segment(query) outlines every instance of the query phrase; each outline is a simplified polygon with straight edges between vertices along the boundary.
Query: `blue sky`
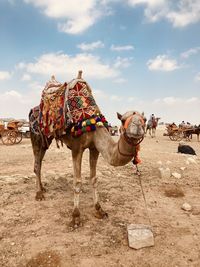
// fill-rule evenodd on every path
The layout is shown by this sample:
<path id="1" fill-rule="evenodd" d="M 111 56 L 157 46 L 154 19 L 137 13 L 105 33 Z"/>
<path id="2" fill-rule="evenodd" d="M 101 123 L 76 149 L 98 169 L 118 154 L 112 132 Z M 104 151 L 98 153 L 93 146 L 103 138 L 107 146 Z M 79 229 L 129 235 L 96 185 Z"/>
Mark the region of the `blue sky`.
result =
<path id="1" fill-rule="evenodd" d="M 117 124 L 116 111 L 123 113 L 129 110 L 144 111 L 148 118 L 152 112 L 164 122 L 179 122 L 183 120 L 200 124 L 200 0 L 83 0 L 0 0 L 0 40 L 1 45 L 0 54 L 0 117 L 26 118 L 31 107 L 39 104 L 41 91 L 53 73 L 60 82 L 69 81 L 76 77 L 78 70 L 82 69 L 84 79 L 91 85 L 97 104 L 110 123 Z"/>

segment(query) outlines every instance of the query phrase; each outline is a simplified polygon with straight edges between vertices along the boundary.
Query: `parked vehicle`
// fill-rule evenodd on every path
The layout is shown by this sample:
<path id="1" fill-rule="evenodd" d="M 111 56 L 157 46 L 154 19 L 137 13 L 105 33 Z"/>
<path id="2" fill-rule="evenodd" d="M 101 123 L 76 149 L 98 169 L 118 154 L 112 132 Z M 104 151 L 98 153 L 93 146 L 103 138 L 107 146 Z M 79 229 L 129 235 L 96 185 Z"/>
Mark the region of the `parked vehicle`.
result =
<path id="1" fill-rule="evenodd" d="M 12 145 L 20 143 L 22 140 L 22 133 L 19 129 L 19 127 L 23 126 L 21 122 L 17 120 L 12 120 L 14 121 L 6 122 L 2 122 L 1 120 L 0 129 L 0 136 L 1 140 L 4 145 Z"/>

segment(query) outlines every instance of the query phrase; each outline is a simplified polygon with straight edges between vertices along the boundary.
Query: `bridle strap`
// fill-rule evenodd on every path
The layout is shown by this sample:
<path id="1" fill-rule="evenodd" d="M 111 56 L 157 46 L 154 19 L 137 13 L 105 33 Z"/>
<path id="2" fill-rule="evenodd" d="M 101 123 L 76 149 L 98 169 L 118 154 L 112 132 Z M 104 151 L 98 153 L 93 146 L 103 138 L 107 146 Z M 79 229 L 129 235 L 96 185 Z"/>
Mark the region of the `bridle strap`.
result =
<path id="1" fill-rule="evenodd" d="M 128 157 L 134 157 L 136 154 L 136 146 L 132 147 L 134 148 L 135 148 L 135 149 L 134 153 L 130 154 L 126 154 L 120 151 L 120 139 L 118 142 L 118 151 L 120 155 Z"/>
<path id="2" fill-rule="evenodd" d="M 129 138 L 126 132 L 126 128 L 127 129 L 130 122 L 134 115 L 135 114 L 139 115 L 139 114 L 135 112 L 135 113 L 127 118 L 123 126 L 121 126 L 122 132 L 121 136 L 120 137 L 120 138 L 124 138 L 125 142 L 134 148 L 134 150 L 135 150 L 133 154 L 126 154 L 120 151 L 120 139 L 118 143 L 118 148 L 119 154 L 123 156 L 132 157 L 136 156 L 136 147 L 143 141 L 144 137 L 140 138 L 138 142 L 136 144 L 135 141 L 137 139 L 130 137 Z M 140 121 L 141 119 L 142 124 L 144 124 L 144 121 L 141 115 L 140 117 Z"/>
<path id="3" fill-rule="evenodd" d="M 122 135 L 124 139 L 126 142 L 127 143 L 130 145 L 135 146 L 139 145 L 143 140 L 144 138 L 144 136 L 140 138 L 138 142 L 137 142 L 135 145 L 134 140 L 137 140 L 135 138 L 131 138 L 127 136 L 126 132 L 125 131 Z"/>
<path id="4" fill-rule="evenodd" d="M 126 142 L 127 143 L 132 146 L 133 146 L 134 150 L 134 153 L 132 154 L 126 154 L 120 151 L 120 140 L 119 138 L 118 144 L 118 148 L 119 154 L 123 156 L 132 157 L 136 156 L 136 154 L 137 146 L 143 141 L 144 137 L 143 137 L 135 144 L 132 142 L 127 142 L 126 138 L 125 137 L 125 133 L 123 134 L 119 137 L 123 137 Z"/>

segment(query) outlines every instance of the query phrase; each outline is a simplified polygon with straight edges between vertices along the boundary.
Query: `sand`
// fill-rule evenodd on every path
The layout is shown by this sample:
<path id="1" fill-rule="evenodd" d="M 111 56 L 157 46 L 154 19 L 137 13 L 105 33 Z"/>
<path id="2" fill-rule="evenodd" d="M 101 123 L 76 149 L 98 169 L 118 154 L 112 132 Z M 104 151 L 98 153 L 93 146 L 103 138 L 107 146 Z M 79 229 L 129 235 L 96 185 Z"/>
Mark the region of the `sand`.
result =
<path id="1" fill-rule="evenodd" d="M 132 163 L 122 167 L 112 167 L 100 156 L 97 168 L 97 173 L 99 180 L 98 188 L 102 206 L 109 216 L 106 220 L 99 220 L 94 215 L 92 192 L 89 180 L 88 151 L 84 153 L 82 170 L 83 188 L 80 199 L 80 209 L 83 225 L 75 231 L 69 227 L 73 205 L 73 170 L 70 150 L 66 148 L 57 149 L 54 142 L 45 156 L 42 169 L 42 179 L 46 187 L 45 200 L 41 202 L 35 201 L 35 178 L 33 172 L 33 157 L 30 139 L 23 139 L 21 144 L 7 147 L 0 143 L 0 266 L 5 267 L 91 267 L 105 266 L 128 267 L 169 267 L 200 266 L 200 156 L 195 157 L 195 163 L 186 163 L 188 156 L 177 153 L 178 142 L 171 141 L 168 136 L 163 136 L 163 129 L 157 130 L 155 140 L 147 136 L 142 143 L 140 154 L 142 162 L 139 167 L 141 171 L 141 180 L 146 200 L 146 208 L 141 189 L 139 177 L 135 175 Z M 155 240 L 155 246 L 136 250 L 129 248 L 127 236 L 127 225 L 132 223 L 137 224 L 151 224 Z M 180 173 L 182 177 L 161 178 L 158 168 L 159 161 L 168 166 L 172 172 Z M 200 143 L 194 135 L 192 140 L 189 144 L 200 154 Z M 192 211 L 184 211 L 181 207 L 186 202 L 191 205 Z M 187 168 L 181 171 L 182 166 Z"/>

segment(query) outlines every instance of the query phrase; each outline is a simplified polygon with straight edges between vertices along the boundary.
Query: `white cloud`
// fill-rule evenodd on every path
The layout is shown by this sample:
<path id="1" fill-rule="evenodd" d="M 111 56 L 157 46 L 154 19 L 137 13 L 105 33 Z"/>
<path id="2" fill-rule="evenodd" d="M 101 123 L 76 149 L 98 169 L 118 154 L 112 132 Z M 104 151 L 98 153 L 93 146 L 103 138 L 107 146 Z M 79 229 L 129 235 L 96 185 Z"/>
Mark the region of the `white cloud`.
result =
<path id="1" fill-rule="evenodd" d="M 0 71 L 0 81 L 3 80 L 7 80 L 11 78 L 11 74 L 9 72 L 5 71 Z"/>
<path id="2" fill-rule="evenodd" d="M 148 65 L 149 70 L 156 71 L 172 71 L 177 69 L 180 68 L 180 67 L 175 59 L 172 59 L 170 58 L 166 55 L 158 55 L 156 58 L 152 59 L 150 59 L 147 63 L 147 67 Z"/>
<path id="3" fill-rule="evenodd" d="M 40 86 L 40 90 L 31 90 L 29 87 L 28 90 L 22 94 L 18 89 L 9 90 L 2 93 L 0 93 L 0 116 L 1 118 L 10 117 L 17 119 L 28 119 L 28 115 L 31 108 L 39 104 L 41 92 L 41 88 Z"/>
<path id="4" fill-rule="evenodd" d="M 196 97 L 192 97 L 188 99 L 185 101 L 188 103 L 198 103 L 199 101 L 200 100 Z"/>
<path id="5" fill-rule="evenodd" d="M 123 58 L 121 57 L 117 57 L 116 62 L 115 60 L 114 67 L 117 68 L 125 68 L 129 67 L 132 63 L 133 58 L 132 57 L 126 58 L 128 57 Z"/>
<path id="6" fill-rule="evenodd" d="M 113 51 L 127 51 L 134 50 L 134 46 L 130 45 L 120 46 L 111 45 L 111 48 L 109 48 Z"/>
<path id="7" fill-rule="evenodd" d="M 153 9 L 154 7 L 154 9 L 159 7 L 163 7 L 166 3 L 168 1 L 164 0 L 127 0 L 128 4 L 134 6 L 142 4 L 147 6 L 148 7 Z"/>
<path id="8" fill-rule="evenodd" d="M 200 21 L 200 7 L 199 0 L 180 0 L 177 6 L 177 9 L 175 10 L 170 11 L 166 16 L 173 24 L 176 27 L 183 27 L 196 22 Z"/>
<path id="9" fill-rule="evenodd" d="M 184 27 L 190 24 L 199 22 L 200 20 L 200 7 L 199 0 L 179 0 L 175 1 L 161 0 L 127 0 L 128 4 L 134 7 L 141 4 L 145 6 L 145 8 L 144 13 L 147 19 L 151 22 L 155 22 L 163 18 L 164 18 L 172 23 L 174 27 Z"/>
<path id="10" fill-rule="evenodd" d="M 128 97 L 127 100 L 128 102 L 132 102 L 136 100 L 136 98 L 134 97 Z"/>
<path id="11" fill-rule="evenodd" d="M 62 77 L 62 79 L 67 80 L 69 76 L 69 78 L 76 77 L 78 70 L 83 70 L 83 77 L 87 78 L 100 79 L 111 78 L 116 77 L 120 74 L 118 70 L 114 69 L 110 65 L 102 63 L 100 58 L 96 56 L 89 54 L 78 54 L 73 57 L 69 55 L 61 53 L 51 53 L 49 54 L 45 54 L 38 58 L 36 62 L 32 63 L 27 63 L 25 66 L 26 72 L 50 76 L 50 75 L 54 74 L 57 76 Z"/>
<path id="12" fill-rule="evenodd" d="M 122 78 L 117 78 L 119 79 L 115 79 L 114 82 L 115 83 L 119 84 L 126 83 L 128 81 L 126 79 Z"/>
<path id="13" fill-rule="evenodd" d="M 166 12 L 168 9 L 168 7 L 167 0 L 127 0 L 128 4 L 134 7 L 139 5 L 143 5 L 145 6 L 145 10 L 144 13 L 147 19 L 151 22 L 155 22 L 157 21 L 164 16 L 165 16 Z"/>
<path id="14" fill-rule="evenodd" d="M 180 99 L 173 97 L 165 97 L 164 99 L 163 97 L 163 102 L 168 105 L 172 105 L 180 101 L 178 100 Z"/>
<path id="15" fill-rule="evenodd" d="M 114 101 L 119 102 L 123 100 L 124 99 L 120 96 L 116 95 L 111 95 L 111 98 L 110 96 L 111 101 Z"/>
<path id="16" fill-rule="evenodd" d="M 22 95 L 18 92 L 14 90 L 9 91 L 5 92 L 2 96 L 4 99 L 4 97 L 7 98 L 14 97 L 20 99 L 22 99 Z"/>
<path id="17" fill-rule="evenodd" d="M 87 43 L 82 43 L 76 46 L 79 48 L 84 51 L 90 51 L 98 48 L 102 48 L 104 47 L 104 43 L 100 41 L 95 41 L 97 42 Z"/>
<path id="18" fill-rule="evenodd" d="M 195 77 L 196 82 L 197 81 L 200 81 L 200 71 Z"/>
<path id="19" fill-rule="evenodd" d="M 84 0 L 84 2 L 81 0 L 66 1 L 60 0 L 24 0 L 25 3 L 34 5 L 36 7 L 42 10 L 46 16 L 58 20 L 58 24 L 59 30 L 68 33 L 72 34 L 76 34 L 81 33 L 86 30 L 90 27 L 101 17 L 108 14 L 106 5 L 107 4 L 97 0 Z"/>
<path id="20" fill-rule="evenodd" d="M 194 47 L 196 48 L 192 48 L 188 50 L 183 52 L 182 54 L 181 52 L 181 57 L 184 58 L 189 58 L 191 56 L 196 54 L 200 52 L 200 47 Z"/>
<path id="21" fill-rule="evenodd" d="M 25 73 L 25 75 L 24 73 L 21 79 L 23 81 L 30 81 L 31 80 L 31 76 L 29 74 Z"/>

